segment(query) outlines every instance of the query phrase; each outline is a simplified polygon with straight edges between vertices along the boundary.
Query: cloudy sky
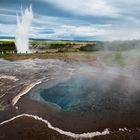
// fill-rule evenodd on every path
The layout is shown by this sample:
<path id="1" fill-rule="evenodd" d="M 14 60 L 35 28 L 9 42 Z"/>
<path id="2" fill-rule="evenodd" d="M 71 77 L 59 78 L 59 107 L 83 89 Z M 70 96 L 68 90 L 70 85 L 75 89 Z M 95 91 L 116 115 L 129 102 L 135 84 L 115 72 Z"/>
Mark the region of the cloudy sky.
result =
<path id="1" fill-rule="evenodd" d="M 21 6 L 23 10 L 31 4 L 34 12 L 34 17 L 31 30 L 29 36 L 35 38 L 57 39 L 84 40 L 121 40 L 136 39 L 140 39 L 140 0 L 0 0 L 0 36 L 14 36 L 16 28 L 16 15 L 21 13 Z"/>

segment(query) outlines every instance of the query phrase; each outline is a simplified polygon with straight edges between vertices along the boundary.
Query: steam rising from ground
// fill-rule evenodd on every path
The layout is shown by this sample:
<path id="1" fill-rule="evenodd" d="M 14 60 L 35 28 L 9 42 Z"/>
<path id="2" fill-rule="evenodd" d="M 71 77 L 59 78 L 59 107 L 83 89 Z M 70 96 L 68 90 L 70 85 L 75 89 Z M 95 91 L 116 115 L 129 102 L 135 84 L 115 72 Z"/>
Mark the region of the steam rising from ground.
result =
<path id="1" fill-rule="evenodd" d="M 21 11 L 21 16 L 20 18 L 17 14 L 17 22 L 16 37 L 16 41 L 15 43 L 17 48 L 17 52 L 20 53 L 25 53 L 29 52 L 28 53 L 30 52 L 29 47 L 29 41 L 28 36 L 30 29 L 31 24 L 33 19 L 33 15 L 32 8 L 30 5 L 30 7 L 25 9 L 25 11 Z"/>
<path id="2" fill-rule="evenodd" d="M 140 80 L 138 76 L 134 76 L 132 71 L 126 67 L 124 68 L 117 66 L 119 67 L 112 67 L 108 66 L 104 67 L 99 66 L 92 68 L 94 67 L 83 65 L 74 72 L 70 80 L 66 81 L 64 81 L 60 80 L 58 84 L 53 84 L 53 82 L 50 86 L 51 81 L 45 85 L 43 87 L 42 85 L 35 88 L 30 95 L 31 95 L 32 98 L 41 102 L 45 100 L 46 101 L 51 102 L 58 105 L 62 109 L 69 111 L 95 112 L 102 111 L 108 111 L 108 110 L 124 112 L 128 110 L 130 111 L 133 107 L 133 109 L 137 108 L 137 103 L 140 99 L 139 95 L 140 89 L 139 84 Z"/>
<path id="3" fill-rule="evenodd" d="M 77 112 L 79 108 L 83 109 L 83 107 L 87 107 L 93 113 L 97 113 L 101 120 L 96 119 L 100 122 L 103 118 L 106 122 L 106 116 L 109 121 L 113 119 L 114 123 L 118 118 L 118 120 L 123 118 L 128 120 L 126 124 L 131 123 L 136 121 L 139 123 L 134 123 L 139 125 L 140 105 L 140 85 L 139 87 L 140 79 L 140 56 L 136 49 L 132 51 L 128 51 L 106 52 L 108 53 L 103 52 L 93 53 L 96 58 L 93 66 L 84 63 L 74 62 L 70 62 L 58 60 L 45 60 L 35 59 L 15 61 L 12 62 L 4 60 L 0 60 L 0 66 L 1 64 L 0 71 L 1 75 L 14 76 L 19 80 L 14 84 L 19 84 L 21 80 L 28 85 L 35 81 L 42 81 L 41 86 L 44 88 L 49 87 L 53 87 L 67 80 L 73 75 L 71 82 L 74 86 L 78 85 L 80 90 L 87 90 L 84 94 L 81 95 L 80 92 L 74 92 L 70 96 L 68 93 L 68 100 L 72 96 L 72 97 L 78 96 L 80 101 L 73 105 L 72 109 Z M 90 89 L 96 91 L 88 95 L 91 92 L 84 88 L 90 85 L 95 87 Z M 82 85 L 80 88 L 79 83 L 82 82 L 81 77 L 84 77 L 85 82 L 80 84 Z M 117 114 L 114 118 L 111 115 L 112 111 Z M 2 96 L 3 101 L 6 96 Z M 78 77 L 80 81 L 76 81 Z M 36 91 L 35 87 L 32 91 Z M 77 90 L 77 88 L 74 88 L 74 90 Z M 132 111 L 134 115 L 132 117 Z M 105 128 L 109 128 L 107 125 Z M 106 114 L 103 112 L 107 112 Z"/>

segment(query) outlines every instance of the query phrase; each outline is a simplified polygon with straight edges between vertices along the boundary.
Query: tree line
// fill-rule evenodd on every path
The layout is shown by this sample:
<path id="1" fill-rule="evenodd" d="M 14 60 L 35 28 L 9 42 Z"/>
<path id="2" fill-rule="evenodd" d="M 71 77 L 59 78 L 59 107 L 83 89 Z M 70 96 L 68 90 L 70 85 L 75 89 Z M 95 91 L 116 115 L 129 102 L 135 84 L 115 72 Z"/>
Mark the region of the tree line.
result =
<path id="1" fill-rule="evenodd" d="M 17 52 L 16 47 L 14 42 L 5 42 L 1 41 L 0 44 L 0 54 L 12 53 L 16 53 Z"/>

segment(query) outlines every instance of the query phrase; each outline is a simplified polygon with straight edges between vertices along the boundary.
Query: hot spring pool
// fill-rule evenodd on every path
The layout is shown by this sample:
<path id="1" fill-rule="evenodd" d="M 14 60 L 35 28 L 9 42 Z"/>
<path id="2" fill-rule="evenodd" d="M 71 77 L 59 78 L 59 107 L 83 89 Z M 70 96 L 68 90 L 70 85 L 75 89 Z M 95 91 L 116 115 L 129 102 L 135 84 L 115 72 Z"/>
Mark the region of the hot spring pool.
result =
<path id="1" fill-rule="evenodd" d="M 49 86 L 44 85 L 46 86 L 41 85 L 36 87 L 35 90 L 33 90 L 31 94 L 30 93 L 32 99 L 36 100 L 43 103 L 49 103 L 57 108 L 62 110 L 64 111 L 79 112 L 77 111 L 84 112 L 92 112 L 107 111 L 105 110 L 111 111 L 126 110 L 130 108 L 132 104 L 130 103 L 130 99 L 128 95 L 127 97 L 127 92 L 128 92 L 122 85 L 121 80 L 116 79 L 116 77 L 108 77 L 104 76 L 100 77 L 96 75 L 96 73 L 92 75 L 85 74 L 87 75 L 82 74 L 78 75 L 74 75 L 69 79 L 64 81 L 60 81 L 56 84 Z"/>
<path id="2" fill-rule="evenodd" d="M 56 79 L 52 79 L 39 85 L 34 88 L 30 92 L 27 96 L 31 98 L 28 99 L 36 103 L 39 109 L 39 115 L 42 114 L 50 122 L 55 126 L 64 130 L 79 133 L 98 131 L 102 131 L 107 128 L 115 129 L 124 128 L 134 128 L 140 124 L 139 120 L 140 112 L 140 91 L 139 82 L 135 79 L 130 78 L 129 75 L 123 75 L 107 69 L 107 70 L 92 68 L 91 69 L 86 67 L 85 70 L 83 67 L 73 72 L 73 74 L 67 77 L 63 76 Z M 36 108 L 35 112 L 38 111 Z"/>

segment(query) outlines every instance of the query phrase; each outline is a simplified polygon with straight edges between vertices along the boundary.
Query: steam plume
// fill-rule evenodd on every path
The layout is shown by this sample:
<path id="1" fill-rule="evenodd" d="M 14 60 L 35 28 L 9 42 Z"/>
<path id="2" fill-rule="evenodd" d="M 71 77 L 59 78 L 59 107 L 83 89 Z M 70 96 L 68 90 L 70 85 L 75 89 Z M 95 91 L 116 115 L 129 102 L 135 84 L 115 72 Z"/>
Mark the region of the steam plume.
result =
<path id="1" fill-rule="evenodd" d="M 33 18 L 32 6 L 29 6 L 31 7 L 25 9 L 25 11 L 22 11 L 21 9 L 21 16 L 20 18 L 18 14 L 17 17 L 17 22 L 16 37 L 16 41 L 15 43 L 17 48 L 17 52 L 20 53 L 25 53 L 30 52 L 29 47 L 29 39 L 28 35 L 30 30 L 30 28 Z"/>

